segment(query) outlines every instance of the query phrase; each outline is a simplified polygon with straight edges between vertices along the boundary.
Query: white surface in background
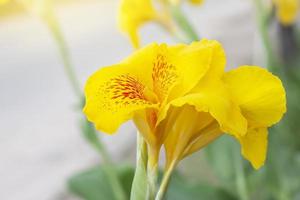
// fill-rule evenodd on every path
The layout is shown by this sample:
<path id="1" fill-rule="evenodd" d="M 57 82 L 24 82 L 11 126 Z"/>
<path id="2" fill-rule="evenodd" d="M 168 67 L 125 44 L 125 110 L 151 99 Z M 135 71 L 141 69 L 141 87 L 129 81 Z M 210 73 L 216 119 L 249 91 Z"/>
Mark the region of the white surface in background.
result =
<path id="1" fill-rule="evenodd" d="M 47 29 L 40 21 L 27 15 L 22 15 L 0 22 L 0 156 L 0 200 L 50 200 L 67 199 L 64 195 L 66 178 L 74 173 L 92 164 L 97 163 L 99 159 L 95 152 L 88 146 L 80 134 L 77 123 L 80 117 L 74 109 L 77 102 L 65 77 L 57 50 Z M 100 66 L 110 65 L 117 62 L 130 53 L 132 49 L 126 37 L 118 32 L 115 21 L 116 13 L 116 1 L 89 1 L 88 2 L 70 5 L 58 9 L 58 15 L 70 48 L 77 72 L 83 84 L 87 77 Z M 228 66 L 233 67 L 242 64 L 251 64 L 254 38 L 254 19 L 249 2 L 244 0 L 207 0 L 206 4 L 201 8 L 185 6 L 185 11 L 203 37 L 221 40 L 226 50 L 228 58 Z M 117 136 L 103 136 L 116 161 L 126 160 L 135 143 L 134 127 L 129 123 L 123 127 Z M 144 45 L 150 41 L 164 42 L 173 42 L 164 32 L 160 32 L 155 25 L 149 25 L 141 30 Z"/>

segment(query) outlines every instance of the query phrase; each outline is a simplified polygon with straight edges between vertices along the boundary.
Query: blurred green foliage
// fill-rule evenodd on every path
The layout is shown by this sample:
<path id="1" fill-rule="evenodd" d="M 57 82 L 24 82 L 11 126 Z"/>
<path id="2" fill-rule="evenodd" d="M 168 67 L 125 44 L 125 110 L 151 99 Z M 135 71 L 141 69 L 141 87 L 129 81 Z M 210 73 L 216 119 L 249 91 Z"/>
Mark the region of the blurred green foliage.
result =
<path id="1" fill-rule="evenodd" d="M 103 166 L 97 166 L 87 170 L 71 177 L 68 182 L 68 185 L 71 191 L 75 194 L 86 200 L 117 200 L 113 194 L 113 190 L 108 182 L 108 180 L 103 168 Z M 171 181 L 169 190 L 167 194 L 167 200 L 231 200 L 238 200 L 234 196 L 229 193 L 221 188 L 216 187 L 208 185 L 203 183 L 191 184 L 183 177 L 178 173 L 174 173 Z M 133 178 L 134 174 L 134 168 L 129 166 L 119 166 L 117 172 L 118 172 L 118 176 L 121 181 L 124 191 L 126 191 L 127 197 L 129 200 L 130 191 Z"/>
<path id="2" fill-rule="evenodd" d="M 300 50 L 299 38 L 288 38 L 291 37 L 297 37 L 295 33 L 286 32 L 289 35 L 280 35 L 279 39 L 281 43 L 280 54 L 272 57 L 276 58 L 276 66 L 272 67 L 274 73 L 280 77 L 286 90 L 287 102 L 287 112 L 281 122 L 275 126 L 269 129 L 269 139 L 267 160 L 264 167 L 258 171 L 254 170 L 249 163 L 244 161 L 240 163 L 243 171 L 245 191 L 247 195 L 246 197 L 243 196 L 240 187 L 241 183 L 237 182 L 237 178 L 242 175 L 238 173 L 235 163 L 238 158 L 233 155 L 233 151 L 239 151 L 239 145 L 228 137 L 223 137 L 210 145 L 203 151 L 206 151 L 207 160 L 212 167 L 214 173 L 218 179 L 220 186 L 230 192 L 237 194 L 239 199 L 249 200 L 253 199 L 272 200 L 300 200 Z M 297 28 L 283 27 L 277 26 L 281 29 L 288 28 L 295 31 Z M 292 44 L 284 44 L 290 41 L 296 41 Z"/>
<path id="3" fill-rule="evenodd" d="M 102 166 L 97 166 L 92 168 L 73 176 L 69 179 L 68 183 L 70 190 L 76 194 L 84 199 L 89 200 L 115 200 L 114 191 L 110 184 L 109 185 L 109 180 L 105 171 Z M 128 200 L 131 189 L 131 184 L 133 179 L 134 173 L 134 169 L 128 166 L 119 166 L 117 169 L 118 174 L 118 178 L 120 179 L 123 188 L 127 195 Z"/>

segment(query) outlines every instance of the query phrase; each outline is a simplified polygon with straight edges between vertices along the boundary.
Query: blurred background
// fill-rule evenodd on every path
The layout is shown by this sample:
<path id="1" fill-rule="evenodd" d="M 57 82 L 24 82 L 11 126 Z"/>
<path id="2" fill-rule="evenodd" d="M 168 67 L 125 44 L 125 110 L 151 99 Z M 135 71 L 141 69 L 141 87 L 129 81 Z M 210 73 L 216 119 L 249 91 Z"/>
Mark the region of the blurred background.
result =
<path id="1" fill-rule="evenodd" d="M 79 198 L 69 192 L 66 182 L 73 174 L 101 162 L 101 158 L 82 136 L 79 125 L 81 116 L 78 110 L 80 102 L 74 94 L 66 76 L 57 46 L 47 26 L 36 13 L 30 12 L 15 2 L 4 2 L 0 3 L 0 92 L 0 196 L 0 200 L 75 200 Z M 71 60 L 82 88 L 88 76 L 100 67 L 113 64 L 130 54 L 133 50 L 127 37 L 119 31 L 116 19 L 119 0 L 55 0 L 54 5 L 54 11 L 69 49 Z M 184 6 L 184 11 L 202 37 L 219 40 L 223 44 L 227 54 L 227 67 L 232 68 L 244 64 L 264 65 L 264 56 L 258 31 L 252 2 L 244 0 L 227 0 L 221 3 L 217 0 L 208 0 L 203 6 L 199 7 Z M 118 134 L 113 136 L 101 135 L 114 161 L 118 163 L 125 162 L 134 164 L 135 156 L 135 130 L 130 121 L 120 129 Z M 207 163 L 203 159 L 202 153 L 197 153 L 188 159 L 181 166 L 182 172 L 194 179 L 203 179 L 217 182 L 217 178 Z M 149 24 L 141 29 L 142 44 L 146 44 L 153 41 L 160 42 L 175 43 L 169 35 L 154 24 Z"/>

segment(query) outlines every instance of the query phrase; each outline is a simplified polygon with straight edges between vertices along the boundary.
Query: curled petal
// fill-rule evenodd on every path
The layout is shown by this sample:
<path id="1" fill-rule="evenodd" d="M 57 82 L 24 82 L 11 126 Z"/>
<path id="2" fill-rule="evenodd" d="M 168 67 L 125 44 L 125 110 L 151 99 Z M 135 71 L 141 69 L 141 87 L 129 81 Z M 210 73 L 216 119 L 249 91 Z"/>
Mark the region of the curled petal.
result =
<path id="1" fill-rule="evenodd" d="M 246 159 L 250 161 L 252 165 L 255 169 L 259 169 L 262 165 L 263 166 L 266 159 L 267 149 L 267 145 L 268 141 L 267 139 L 268 135 L 268 131 L 267 128 L 258 128 L 254 129 L 249 129 L 246 135 L 244 136 L 239 137 L 238 139 L 241 145 L 242 150 L 242 154 Z"/>
<path id="2" fill-rule="evenodd" d="M 244 66 L 230 71 L 226 73 L 224 77 L 224 81 L 227 85 L 232 94 L 233 100 L 239 105 L 241 109 L 243 114 L 248 121 L 250 127 L 268 127 L 278 122 L 286 111 L 286 97 L 284 88 L 279 78 L 276 77 L 266 70 L 262 68 L 253 66 Z"/>
<path id="3" fill-rule="evenodd" d="M 171 105 L 179 107 L 185 104 L 187 104 L 195 106 L 196 110 L 200 112 L 206 112 L 210 113 L 213 118 L 218 122 L 222 131 L 236 136 L 245 135 L 247 128 L 247 121 L 243 116 L 238 106 L 233 102 L 232 102 L 229 94 L 222 82 L 217 81 L 215 82 L 210 82 L 208 86 L 203 83 L 203 85 L 197 93 L 190 94 L 180 98 L 176 99 L 170 103 Z"/>

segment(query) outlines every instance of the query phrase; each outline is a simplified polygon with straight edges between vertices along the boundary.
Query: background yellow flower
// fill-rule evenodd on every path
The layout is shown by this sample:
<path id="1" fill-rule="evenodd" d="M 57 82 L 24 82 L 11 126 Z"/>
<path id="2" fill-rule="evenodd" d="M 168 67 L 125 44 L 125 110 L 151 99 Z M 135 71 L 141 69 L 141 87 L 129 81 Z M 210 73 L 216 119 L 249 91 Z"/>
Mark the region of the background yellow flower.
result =
<path id="1" fill-rule="evenodd" d="M 177 0 L 121 0 L 120 3 L 118 18 L 119 27 L 120 27 L 122 31 L 129 35 L 131 41 L 135 49 L 140 46 L 140 41 L 138 31 L 143 25 L 149 22 L 153 22 L 158 24 L 168 31 L 173 34 L 174 30 L 174 23 L 172 19 L 171 12 L 171 7 L 176 7 L 182 2 Z M 195 4 L 200 4 L 204 1 L 200 0 L 191 0 L 188 2 Z"/>
<path id="2" fill-rule="evenodd" d="M 191 3 L 196 4 L 201 4 L 205 1 L 203 0 L 189 0 Z"/>
<path id="3" fill-rule="evenodd" d="M 299 0 L 274 0 L 274 2 L 276 9 L 276 14 L 280 22 L 284 25 L 289 25 L 294 23 L 297 17 L 299 9 Z"/>
<path id="4" fill-rule="evenodd" d="M 140 43 L 138 33 L 138 29 L 143 25 L 148 22 L 152 21 L 164 26 L 168 26 L 169 22 L 167 10 L 162 10 L 162 12 L 154 6 L 153 0 L 121 0 L 120 5 L 118 17 L 119 28 L 120 27 L 122 31 L 128 34 L 134 47 L 138 48 Z M 159 4 L 164 2 L 157 1 L 156 3 Z"/>

